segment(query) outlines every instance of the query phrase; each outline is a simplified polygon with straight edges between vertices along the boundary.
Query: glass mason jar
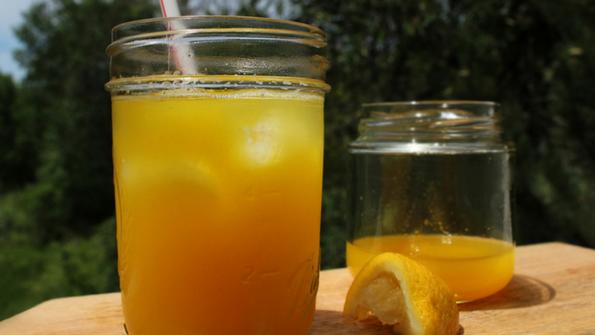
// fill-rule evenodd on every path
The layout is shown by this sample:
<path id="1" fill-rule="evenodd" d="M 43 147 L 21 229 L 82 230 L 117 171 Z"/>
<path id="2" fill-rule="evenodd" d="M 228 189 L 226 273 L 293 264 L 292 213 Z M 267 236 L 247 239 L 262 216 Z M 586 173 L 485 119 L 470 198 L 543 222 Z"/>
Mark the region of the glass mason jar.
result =
<path id="1" fill-rule="evenodd" d="M 126 23 L 115 27 L 107 52 L 111 59 L 111 80 L 106 86 L 112 96 L 113 152 L 119 270 L 125 326 L 129 335 L 176 334 L 307 334 L 313 319 L 318 280 L 323 151 L 323 101 L 329 86 L 323 82 L 329 64 L 325 57 L 326 36 L 318 28 L 295 22 L 249 17 L 206 16 L 151 19 Z"/>
<path id="2" fill-rule="evenodd" d="M 369 259 L 382 252 L 398 252 L 409 256 L 430 268 L 449 285 L 458 301 L 468 301 L 491 295 L 506 286 L 514 272 L 514 244 L 511 225 L 512 203 L 512 164 L 515 146 L 503 142 L 498 104 L 490 102 L 442 101 L 365 104 L 363 108 L 364 115 L 359 124 L 359 138 L 350 144 L 349 150 L 352 157 L 352 175 L 350 192 L 351 208 L 349 216 L 347 250 L 347 264 L 352 274 L 356 274 Z"/>

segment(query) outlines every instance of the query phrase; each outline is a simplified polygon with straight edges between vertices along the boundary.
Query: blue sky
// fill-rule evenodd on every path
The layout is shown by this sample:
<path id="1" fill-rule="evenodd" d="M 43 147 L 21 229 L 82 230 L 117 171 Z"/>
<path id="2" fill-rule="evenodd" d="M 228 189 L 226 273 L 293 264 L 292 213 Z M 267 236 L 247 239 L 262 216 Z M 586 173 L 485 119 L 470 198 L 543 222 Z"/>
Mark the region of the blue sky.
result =
<path id="1" fill-rule="evenodd" d="M 19 41 L 13 32 L 14 28 L 23 23 L 22 13 L 30 8 L 32 4 L 41 1 L 39 0 L 0 0 L 0 71 L 4 74 L 10 74 L 15 81 L 20 81 L 24 75 L 24 71 L 19 67 L 17 62 L 13 58 L 13 51 L 22 47 Z"/>

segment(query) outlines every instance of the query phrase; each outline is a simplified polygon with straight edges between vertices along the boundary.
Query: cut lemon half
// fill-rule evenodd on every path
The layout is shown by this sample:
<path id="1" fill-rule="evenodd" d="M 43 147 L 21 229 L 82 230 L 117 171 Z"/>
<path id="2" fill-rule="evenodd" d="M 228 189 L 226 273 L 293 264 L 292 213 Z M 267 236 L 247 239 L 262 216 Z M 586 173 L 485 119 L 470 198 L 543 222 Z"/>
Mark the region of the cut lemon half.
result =
<path id="1" fill-rule="evenodd" d="M 459 312 L 452 292 L 442 279 L 433 274 L 429 269 L 405 256 L 394 253 L 383 253 L 371 259 L 361 270 L 352 283 L 346 297 L 343 314 L 361 320 L 375 316 L 384 324 L 393 325 L 393 332 L 403 335 L 454 335 L 458 333 L 459 327 Z"/>

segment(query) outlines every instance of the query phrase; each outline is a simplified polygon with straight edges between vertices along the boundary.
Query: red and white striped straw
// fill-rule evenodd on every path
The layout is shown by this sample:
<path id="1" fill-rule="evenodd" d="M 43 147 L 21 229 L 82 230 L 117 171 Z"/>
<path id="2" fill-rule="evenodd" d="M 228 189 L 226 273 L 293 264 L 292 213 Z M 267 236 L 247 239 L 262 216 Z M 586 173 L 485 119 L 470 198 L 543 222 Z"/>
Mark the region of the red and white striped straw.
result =
<path id="1" fill-rule="evenodd" d="M 174 0 L 160 0 L 161 7 L 162 11 L 164 17 L 176 17 L 180 16 L 180 11 L 177 2 Z"/>
<path id="2" fill-rule="evenodd" d="M 171 50 L 175 65 L 183 74 L 195 74 L 195 69 L 194 54 L 188 42 L 179 42 L 171 47 Z M 164 17 L 181 17 L 179 8 L 176 0 L 160 0 L 162 12 Z M 170 23 L 169 29 L 178 31 L 185 30 L 184 24 L 179 20 L 171 21 Z"/>

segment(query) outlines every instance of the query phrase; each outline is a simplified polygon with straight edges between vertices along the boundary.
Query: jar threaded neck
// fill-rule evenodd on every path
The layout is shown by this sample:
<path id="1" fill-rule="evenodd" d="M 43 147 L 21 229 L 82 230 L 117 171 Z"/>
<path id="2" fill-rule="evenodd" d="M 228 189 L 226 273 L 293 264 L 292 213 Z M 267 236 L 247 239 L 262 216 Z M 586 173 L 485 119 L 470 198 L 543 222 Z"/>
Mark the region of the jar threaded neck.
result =
<path id="1" fill-rule="evenodd" d="M 363 106 L 364 117 L 360 121 L 358 128 L 360 137 L 350 145 L 351 150 L 381 150 L 413 152 L 418 150 L 429 151 L 470 151 L 499 145 L 502 141 L 501 118 L 498 111 L 499 105 L 491 102 L 456 101 L 452 102 L 429 101 L 427 102 L 387 103 L 367 104 Z"/>

